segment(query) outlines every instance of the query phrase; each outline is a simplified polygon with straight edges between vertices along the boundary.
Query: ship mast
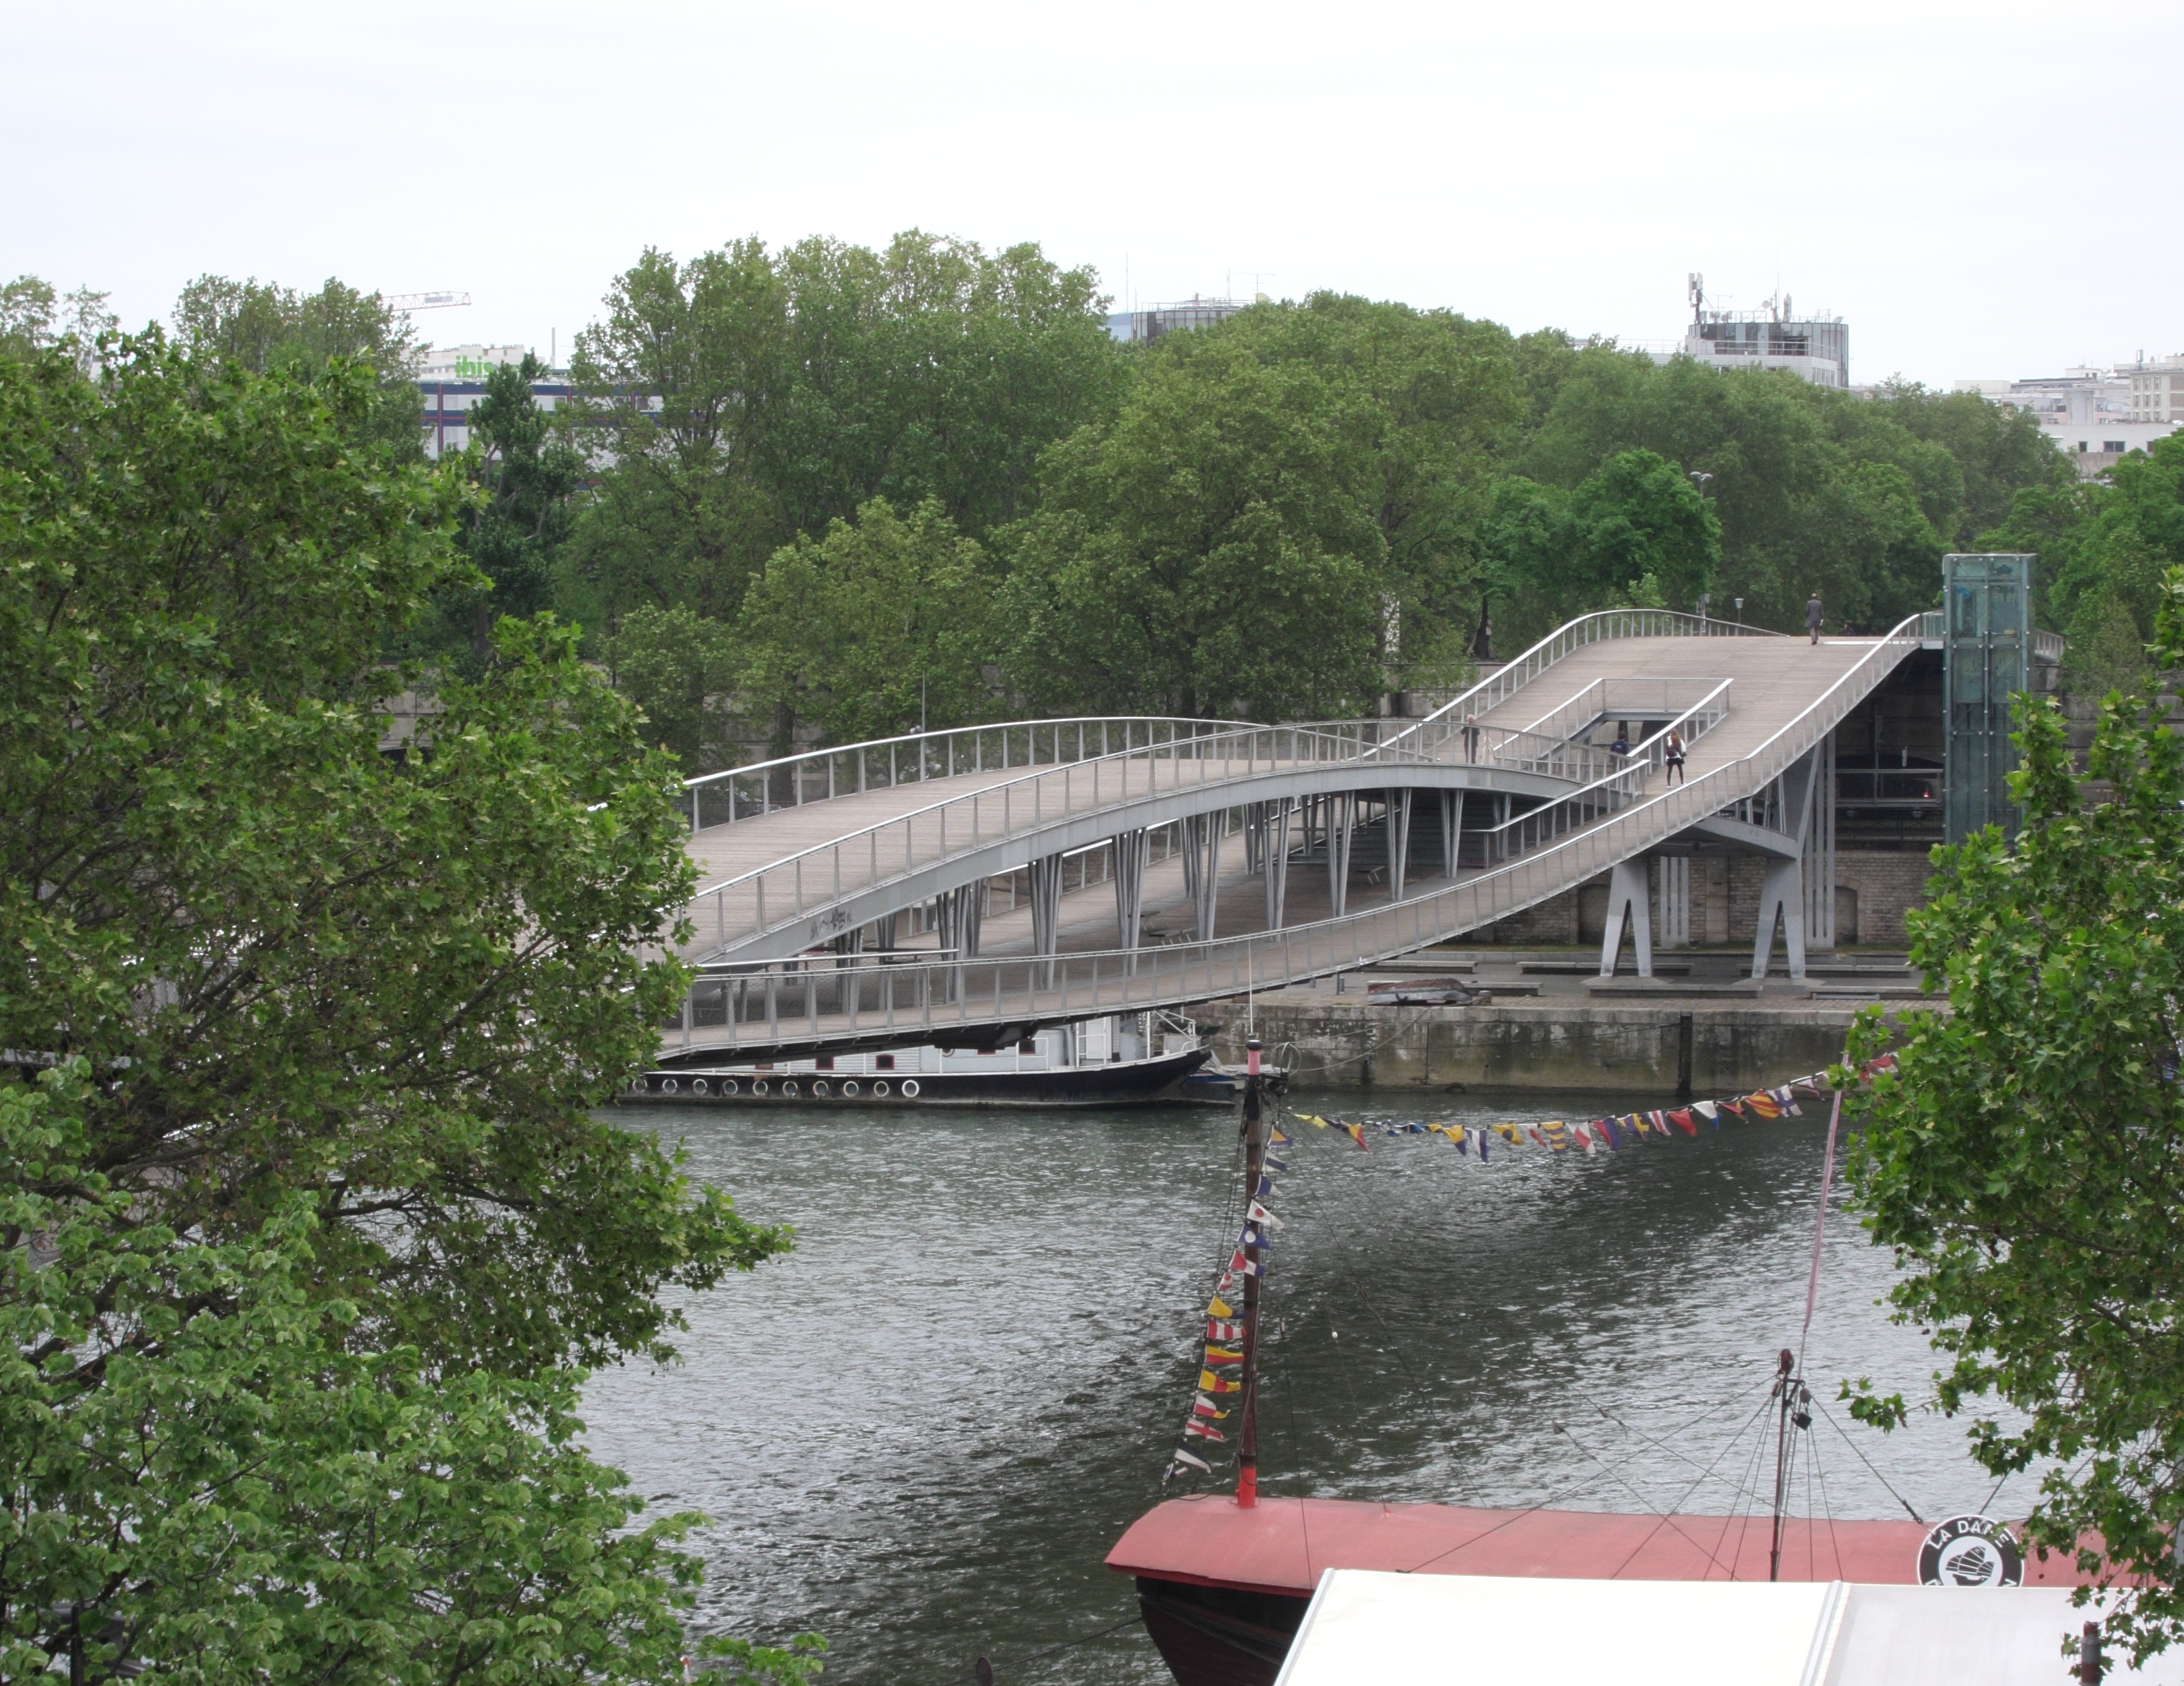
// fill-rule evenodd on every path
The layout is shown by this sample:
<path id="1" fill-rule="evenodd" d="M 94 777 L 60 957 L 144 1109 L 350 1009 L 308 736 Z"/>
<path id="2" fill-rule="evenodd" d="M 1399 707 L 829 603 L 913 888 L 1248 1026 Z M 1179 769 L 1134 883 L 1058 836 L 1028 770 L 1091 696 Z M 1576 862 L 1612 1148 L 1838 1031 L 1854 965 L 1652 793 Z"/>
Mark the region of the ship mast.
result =
<path id="1" fill-rule="evenodd" d="M 1790 1466 L 1790 1432 L 1793 1425 L 1800 1431 L 1809 1427 L 1810 1415 L 1803 1408 L 1811 1397 L 1801 1377 L 1794 1374 L 1797 1356 L 1787 1348 L 1780 1350 L 1774 1391 L 1779 1402 L 1778 1441 L 1769 1564 L 1769 1582 L 1778 1581 L 1786 1522 L 1786 1509 Z"/>
<path id="2" fill-rule="evenodd" d="M 1261 1059 L 1262 1045 L 1255 1037 L 1246 1041 L 1247 1070 L 1244 1090 L 1242 1126 L 1245 1148 L 1245 1233 L 1251 1242 L 1243 1249 L 1248 1264 L 1243 1280 L 1243 1372 L 1235 1503 L 1241 1508 L 1255 1508 L 1256 1498 L 1256 1422 L 1261 1268 L 1264 1255 L 1259 1227 L 1249 1220 L 1248 1214 L 1262 1183 L 1268 1133 L 1262 1099 Z"/>

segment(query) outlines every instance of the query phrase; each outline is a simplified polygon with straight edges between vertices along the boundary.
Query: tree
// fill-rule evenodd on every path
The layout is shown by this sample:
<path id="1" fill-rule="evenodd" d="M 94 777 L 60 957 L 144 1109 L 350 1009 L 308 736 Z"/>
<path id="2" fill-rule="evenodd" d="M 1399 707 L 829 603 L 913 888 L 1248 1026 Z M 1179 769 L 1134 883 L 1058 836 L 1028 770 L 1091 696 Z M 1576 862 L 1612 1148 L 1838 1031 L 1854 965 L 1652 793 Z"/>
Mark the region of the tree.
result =
<path id="1" fill-rule="evenodd" d="M 741 667 L 733 629 L 682 606 L 665 609 L 641 605 L 626 613 L 614 635 L 599 642 L 614 683 L 644 712 L 646 737 L 675 756 L 688 773 L 718 771 L 735 762 L 733 692 Z"/>
<path id="2" fill-rule="evenodd" d="M 1947 403 L 1905 388 L 1881 403 L 1809 384 L 1785 371 L 1720 372 L 1680 356 L 1663 365 L 1611 345 L 1591 345 L 1569 357 L 1544 417 L 1513 452 L 1511 469 L 1541 483 L 1574 489 L 1611 457 L 1636 448 L 1710 476 L 1707 492 L 1721 527 L 1715 593 L 1746 598 L 1745 618 L 1759 625 L 1797 626 L 1808 593 L 1819 591 L 1834 618 L 1857 630 L 1883 630 L 1935 600 L 1936 559 L 1985 509 L 1997 508 L 2023 483 L 2053 486 L 2053 453 L 2039 455 L 2022 424 L 1975 395 L 1951 395 Z"/>
<path id="3" fill-rule="evenodd" d="M 1674 465 L 1644 450 L 1620 453 L 1569 493 L 1514 476 L 1497 483 L 1479 537 L 1482 587 L 1505 606 L 1499 626 L 1507 648 L 1518 649 L 1576 615 L 1618 603 L 1691 604 L 1708 587 L 1720 554 L 1720 531 L 1711 504 Z"/>
<path id="4" fill-rule="evenodd" d="M 80 367 L 88 373 L 96 362 L 100 337 L 114 331 L 119 320 L 105 307 L 109 295 L 82 287 L 64 296 L 39 277 L 25 275 L 0 286 L 0 353 L 24 357 L 70 341 Z"/>
<path id="5" fill-rule="evenodd" d="M 788 298 L 760 242 L 748 239 L 684 263 L 652 248 L 612 284 L 604 319 L 578 335 L 571 365 L 575 422 L 600 468 L 599 491 L 587 509 L 564 580 L 563 604 L 596 634 L 611 635 L 623 614 L 638 606 L 688 607 L 709 619 L 733 620 L 748 582 L 775 547 L 793 535 L 763 470 L 766 437 L 788 376 Z"/>
<path id="6" fill-rule="evenodd" d="M 1391 611 L 1382 617 L 1379 658 L 1412 684 L 1450 683 L 1462 678 L 1481 607 L 1475 575 L 1474 534 L 1488 500 L 1494 456 L 1523 414 L 1524 393 L 1512 337 L 1496 324 L 1350 296 L 1320 292 L 1299 305 L 1259 305 L 1203 332 L 1244 348 L 1270 365 L 1299 364 L 1310 368 L 1355 413 L 1372 465 L 1364 492 L 1385 554 L 1377 587 Z"/>
<path id="7" fill-rule="evenodd" d="M 1170 336 L 1110 423 L 1087 426 L 1051 449 L 1042 465 L 1042 509 L 1010 537 L 1013 575 L 1005 623 L 1017 630 L 1008 671 L 1034 708 L 1286 718 L 1353 713 L 1381 691 L 1385 542 L 1373 516 L 1375 476 L 1369 406 L 1301 361 L 1266 362 L 1238 337 L 1192 332 Z"/>
<path id="8" fill-rule="evenodd" d="M 354 448 L 378 394 L 365 366 L 336 358 L 309 381 L 179 351 L 153 337 L 120 343 L 95 386 L 58 351 L 0 367 L 0 1045 L 86 1060 L 86 1165 L 214 1244 L 256 1232 L 303 1190 L 319 1215 L 314 1281 L 388 1344 L 414 1344 L 436 1373 L 489 1366 L 515 1378 L 665 1345 L 674 1321 L 655 1293 L 669 1283 L 701 1288 L 781 1248 L 784 1236 L 741 1220 L 723 1194 L 693 1188 L 666 1150 L 592 1114 L 652 1054 L 685 985 L 680 967 L 658 958 L 690 888 L 676 770 L 645 744 L 635 709 L 577 658 L 572 634 L 549 620 L 501 623 L 492 659 L 475 679 L 446 681 L 407 744 L 387 741 L 382 701 L 411 678 L 378 659 L 435 593 L 481 584 L 449 540 L 464 492 L 454 473 Z"/>
<path id="9" fill-rule="evenodd" d="M 815 723 L 828 743 L 855 742 L 912 731 L 921 721 L 939 728 L 974 721 L 990 714 L 994 698 L 983 671 L 992 654 L 994 582 L 983 576 L 981 548 L 959 533 L 936 499 L 902 517 L 884 499 L 875 498 L 859 509 L 855 525 L 836 520 L 819 540 L 804 535 L 774 554 L 748 599 L 743 628 L 744 698 L 772 717 L 775 754 L 788 753 L 798 721 Z"/>
<path id="10" fill-rule="evenodd" d="M 219 1244 L 178 1231 L 159 1199 L 122 1188 L 92 1165 L 95 1091 L 80 1060 L 0 1088 L 0 1475 L 10 1499 L 0 1526 L 0 1674 L 42 1679 L 57 1661 L 72 1663 L 75 1678 L 114 1678 L 125 1664 L 208 1683 L 309 1678 L 416 1683 L 521 1678 L 543 1682 L 677 1681 L 698 1561 L 671 1548 L 695 1516 L 636 1522 L 644 1502 L 581 1449 L 572 1372 L 518 1382 L 481 1369 L 436 1374 L 415 1347 L 380 1344 L 348 1301 L 327 1298 L 317 1277 L 319 1219 L 309 1193 L 291 1193 Z"/>
<path id="11" fill-rule="evenodd" d="M 2109 795 L 2091 804 L 2075 778 L 2059 710 L 2051 700 L 2019 699 L 2024 765 L 2011 785 L 2025 814 L 2014 848 L 1994 827 L 1941 851 L 1928 906 L 1908 915 L 1913 964 L 1946 984 L 1950 1011 L 1909 1014 L 1893 1029 L 1874 1010 L 1856 1027 L 1848 1057 L 1862 1060 L 1901 1035 L 1898 1071 L 1875 1086 L 1872 1123 L 1852 1156 L 1855 1193 L 1875 1242 L 1894 1249 L 1902 1277 L 1892 1296 L 1900 1318 L 1921 1324 L 1951 1365 L 1935 1377 L 1936 1405 L 1951 1415 L 1993 1399 L 2014 1414 L 2011 1422 L 1981 1409 L 1969 1433 L 1973 1455 L 1997 1477 L 2049 1462 L 2025 1528 L 2031 1543 L 2141 1584 L 2108 1625 L 2140 1661 L 2184 1635 L 2184 1586 L 2175 1545 L 2184 1521 L 2184 1351 L 2177 1333 L 2184 1291 L 2184 745 L 2149 690 L 2105 702 L 2088 766 Z M 2171 570 L 2164 584 L 2154 650 L 2162 666 L 2184 665 L 2184 570 Z M 1900 1422 L 1904 1399 L 1862 1396 L 1854 1408 L 1870 1422 Z"/>
<path id="12" fill-rule="evenodd" d="M 467 671 L 475 676 L 489 657 L 493 626 L 504 616 L 531 617 L 554 606 L 558 558 L 574 524 L 574 497 L 585 476 L 586 464 L 561 427 L 532 400 L 532 384 L 545 374 L 543 363 L 527 353 L 519 362 L 497 364 L 488 372 L 484 392 L 469 413 L 471 442 L 456 464 L 480 494 L 465 503 L 460 517 L 459 544 L 484 583 L 446 588 L 407 643 L 421 653 L 460 652 Z"/>
<path id="13" fill-rule="evenodd" d="M 359 436 L 399 460 L 422 456 L 421 393 L 415 383 L 417 350 L 409 320 L 375 294 L 365 294 L 331 276 L 317 292 L 307 295 L 253 277 L 242 281 L 207 274 L 185 287 L 172 316 L 177 339 L 204 359 L 229 363 L 258 374 L 278 371 L 302 380 L 316 379 L 337 360 L 363 363 L 376 374 L 375 399 L 357 420 Z"/>

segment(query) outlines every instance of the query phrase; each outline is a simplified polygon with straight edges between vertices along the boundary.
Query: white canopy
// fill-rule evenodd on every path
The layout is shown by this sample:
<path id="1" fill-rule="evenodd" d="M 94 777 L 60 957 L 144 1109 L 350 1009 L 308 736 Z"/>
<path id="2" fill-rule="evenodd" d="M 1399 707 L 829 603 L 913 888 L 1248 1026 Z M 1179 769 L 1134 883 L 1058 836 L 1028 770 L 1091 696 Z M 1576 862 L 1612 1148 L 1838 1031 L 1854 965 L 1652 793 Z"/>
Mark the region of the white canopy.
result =
<path id="1" fill-rule="evenodd" d="M 1362 1683 L 1401 1682 L 1409 1686 L 1517 1682 L 1527 1686 L 2070 1686 L 2076 1675 L 2062 1647 L 2099 1608 L 2074 1609 L 2067 1588 L 1963 1589 L 1813 1583 L 1648 1582 L 1417 1575 L 1330 1569 L 1323 1577 L 1276 1686 L 1362 1686 Z M 2169 1653 L 2139 1672 L 2111 1660 L 2105 1678 L 2140 1686 L 2184 1686 L 2184 1654 Z"/>

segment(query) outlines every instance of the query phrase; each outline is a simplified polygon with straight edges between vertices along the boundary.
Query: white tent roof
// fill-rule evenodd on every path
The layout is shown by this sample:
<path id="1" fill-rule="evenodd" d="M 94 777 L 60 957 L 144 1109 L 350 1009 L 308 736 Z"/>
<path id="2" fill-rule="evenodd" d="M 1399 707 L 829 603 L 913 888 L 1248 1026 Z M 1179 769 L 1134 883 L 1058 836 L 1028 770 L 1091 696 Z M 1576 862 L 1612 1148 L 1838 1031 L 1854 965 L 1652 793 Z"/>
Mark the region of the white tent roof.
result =
<path id="1" fill-rule="evenodd" d="M 1444 1576 L 1330 1569 L 1323 1575 L 1276 1686 L 1360 1686 L 1360 1683 L 1401 1681 L 1410 1686 L 1518 1681 L 1527 1686 L 1926 1686 L 1958 1680 L 1987 1686 L 2070 1686 L 2075 1669 L 2061 1648 L 2098 1609 L 2074 1609 L 2068 1588 L 1962 1589 L 1812 1583 L 1650 1582 Z M 2106 1679 L 2142 1686 L 2184 1686 L 2184 1655 L 2168 1654 L 2139 1673 L 2110 1661 Z"/>

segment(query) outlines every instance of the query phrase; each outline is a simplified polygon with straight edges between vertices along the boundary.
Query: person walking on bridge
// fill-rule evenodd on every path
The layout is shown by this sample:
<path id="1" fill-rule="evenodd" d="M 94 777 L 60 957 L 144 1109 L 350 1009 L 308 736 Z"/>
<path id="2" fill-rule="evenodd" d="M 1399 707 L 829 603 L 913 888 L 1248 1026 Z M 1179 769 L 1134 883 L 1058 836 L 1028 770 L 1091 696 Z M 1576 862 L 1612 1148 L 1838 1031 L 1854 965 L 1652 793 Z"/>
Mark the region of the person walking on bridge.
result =
<path id="1" fill-rule="evenodd" d="M 1467 763 L 1475 763 L 1480 737 L 1480 731 L 1475 713 L 1466 715 L 1462 731 Z"/>
<path id="2" fill-rule="evenodd" d="M 1683 781 L 1685 754 L 1684 742 L 1678 732 L 1672 727 L 1666 734 L 1663 752 L 1667 776 L 1665 787 L 1671 787 Z"/>
<path id="3" fill-rule="evenodd" d="M 1823 603 L 1820 596 L 1816 590 L 1808 598 L 1806 607 L 1806 621 L 1812 644 L 1817 645 L 1824 616 Z"/>

